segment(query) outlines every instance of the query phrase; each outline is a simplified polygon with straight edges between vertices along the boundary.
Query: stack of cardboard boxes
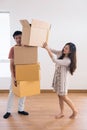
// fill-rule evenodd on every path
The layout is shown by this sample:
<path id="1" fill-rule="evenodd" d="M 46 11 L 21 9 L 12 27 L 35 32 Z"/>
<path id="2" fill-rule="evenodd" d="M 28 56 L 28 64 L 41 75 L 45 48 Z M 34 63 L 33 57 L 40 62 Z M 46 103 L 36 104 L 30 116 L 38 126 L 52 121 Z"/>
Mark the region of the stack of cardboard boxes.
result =
<path id="1" fill-rule="evenodd" d="M 22 34 L 22 45 L 24 46 L 15 46 L 14 49 L 14 57 L 15 71 L 15 75 L 17 83 L 17 86 L 14 86 L 13 84 L 13 90 L 14 94 L 18 96 L 19 97 L 30 96 L 35 95 L 40 93 L 40 64 L 38 62 L 38 46 L 43 46 L 41 45 L 45 42 L 48 42 L 48 36 L 50 28 L 50 25 L 47 23 L 40 21 L 36 20 L 32 20 L 32 24 L 30 25 L 27 20 L 21 20 L 21 23 L 23 27 Z"/>

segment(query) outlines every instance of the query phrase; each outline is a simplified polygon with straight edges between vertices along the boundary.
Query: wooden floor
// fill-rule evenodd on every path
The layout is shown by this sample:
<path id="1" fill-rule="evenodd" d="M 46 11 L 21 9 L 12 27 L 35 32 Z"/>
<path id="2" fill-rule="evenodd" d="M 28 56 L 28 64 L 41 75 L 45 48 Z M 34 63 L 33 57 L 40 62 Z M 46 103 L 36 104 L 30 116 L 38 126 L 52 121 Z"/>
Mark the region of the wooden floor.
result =
<path id="1" fill-rule="evenodd" d="M 69 107 L 65 104 L 65 117 L 61 119 L 56 119 L 54 118 L 55 114 L 59 112 L 58 99 L 55 93 L 43 93 L 37 96 L 29 97 L 26 100 L 25 106 L 25 110 L 29 112 L 31 114 L 28 116 L 22 116 L 17 114 L 17 104 L 18 98 L 16 97 L 15 96 L 13 109 L 12 114 L 12 116 L 8 119 L 7 120 L 3 119 L 3 114 L 5 113 L 7 101 L 7 95 L 9 94 L 0 93 L 0 130 L 87 130 L 87 93 L 70 93 L 69 96 L 75 104 L 78 109 L 79 113 L 78 112 L 78 117 L 75 119 L 69 119 L 70 114 L 71 116 L 71 111 Z"/>

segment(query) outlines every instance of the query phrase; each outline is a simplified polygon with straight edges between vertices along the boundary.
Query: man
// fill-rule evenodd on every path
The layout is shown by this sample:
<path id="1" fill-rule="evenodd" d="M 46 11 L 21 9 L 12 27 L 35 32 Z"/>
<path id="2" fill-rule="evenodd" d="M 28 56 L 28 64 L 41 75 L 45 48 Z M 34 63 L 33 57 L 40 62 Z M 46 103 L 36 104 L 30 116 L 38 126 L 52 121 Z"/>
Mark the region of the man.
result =
<path id="1" fill-rule="evenodd" d="M 10 49 L 9 56 L 8 58 L 10 59 L 10 63 L 11 77 L 12 79 L 10 89 L 9 96 L 8 97 L 7 110 L 6 114 L 2 117 L 6 119 L 11 115 L 12 105 L 13 105 L 14 93 L 12 91 L 12 84 L 14 83 L 16 87 L 15 71 L 14 58 L 14 46 Z M 29 115 L 29 113 L 24 111 L 24 105 L 25 97 L 19 99 L 18 108 L 18 114 L 25 115 Z M 16 43 L 15 47 L 16 46 L 21 46 L 21 42 L 22 32 L 20 31 L 16 31 L 15 33 L 14 31 L 13 37 Z"/>

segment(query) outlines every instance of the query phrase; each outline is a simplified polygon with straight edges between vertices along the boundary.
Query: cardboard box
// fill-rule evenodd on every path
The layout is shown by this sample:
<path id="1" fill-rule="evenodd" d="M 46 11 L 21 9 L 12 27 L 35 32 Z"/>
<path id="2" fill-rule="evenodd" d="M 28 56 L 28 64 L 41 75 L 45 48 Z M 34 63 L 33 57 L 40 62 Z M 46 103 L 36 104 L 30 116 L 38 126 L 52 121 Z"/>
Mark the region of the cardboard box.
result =
<path id="1" fill-rule="evenodd" d="M 15 72 L 16 80 L 19 81 L 35 81 L 40 80 L 40 65 L 38 64 L 34 64 L 30 65 L 16 65 L 15 68 Z"/>
<path id="2" fill-rule="evenodd" d="M 27 47 L 19 46 L 15 46 L 14 49 L 14 62 L 15 66 L 17 64 L 36 64 L 38 61 L 38 48 L 36 47 Z"/>
<path id="3" fill-rule="evenodd" d="M 23 32 L 22 37 L 22 45 L 35 46 L 42 46 L 44 42 L 47 42 L 48 44 L 48 39 L 50 27 L 51 27 L 50 24 L 47 23 L 39 20 L 32 20 L 31 27 L 27 27 L 29 26 L 29 24 L 27 20 L 20 20 L 21 24 L 22 22 L 23 29 L 22 34 Z M 28 35 L 25 34 L 29 33 L 28 34 Z"/>
<path id="4" fill-rule="evenodd" d="M 39 80 L 37 81 L 32 82 L 26 81 L 17 81 L 17 87 L 16 85 L 15 87 L 13 83 L 13 88 L 12 89 L 14 94 L 19 97 L 30 96 L 31 96 L 35 95 L 40 94 L 40 81 Z"/>

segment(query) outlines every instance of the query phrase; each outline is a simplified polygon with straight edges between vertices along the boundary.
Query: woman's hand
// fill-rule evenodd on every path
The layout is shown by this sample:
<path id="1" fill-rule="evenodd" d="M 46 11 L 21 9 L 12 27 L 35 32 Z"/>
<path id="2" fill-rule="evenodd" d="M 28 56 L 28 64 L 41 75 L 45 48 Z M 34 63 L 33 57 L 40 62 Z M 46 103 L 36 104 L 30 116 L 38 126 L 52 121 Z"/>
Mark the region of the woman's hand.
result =
<path id="1" fill-rule="evenodd" d="M 43 48 L 46 48 L 44 49 L 48 48 L 48 46 L 46 42 L 43 44 Z"/>
<path id="2" fill-rule="evenodd" d="M 52 52 L 51 51 L 48 46 L 46 42 L 43 44 L 43 49 L 44 47 L 47 51 L 50 57 L 53 58 Z"/>

